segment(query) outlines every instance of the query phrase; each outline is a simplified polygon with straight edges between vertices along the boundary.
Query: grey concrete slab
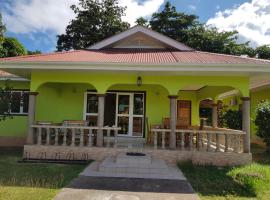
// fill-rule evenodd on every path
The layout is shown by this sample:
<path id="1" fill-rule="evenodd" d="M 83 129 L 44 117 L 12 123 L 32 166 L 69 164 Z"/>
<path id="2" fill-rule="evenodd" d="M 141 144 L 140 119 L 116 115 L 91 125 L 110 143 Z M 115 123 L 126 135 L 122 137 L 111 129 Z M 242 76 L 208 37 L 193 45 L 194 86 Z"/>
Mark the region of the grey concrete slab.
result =
<path id="1" fill-rule="evenodd" d="M 65 188 L 60 191 L 57 195 L 54 200 L 71 200 L 75 199 L 86 200 L 149 200 L 199 200 L 198 196 L 194 192 L 192 188 L 189 183 L 185 180 L 166 180 L 150 179 L 146 179 L 112 178 L 79 176 L 78 178 L 74 180 Z"/>
<path id="2" fill-rule="evenodd" d="M 164 170 L 163 169 L 153 168 L 149 168 L 147 172 L 145 168 L 139 168 L 135 169 L 138 171 L 134 171 L 134 169 L 130 168 L 109 168 L 103 169 L 101 172 L 99 169 L 100 163 L 98 162 L 93 162 L 87 167 L 85 169 L 80 175 L 84 176 L 95 177 L 105 177 L 134 178 L 138 178 L 155 179 L 182 180 L 186 180 L 185 176 L 183 174 L 179 169 L 177 166 L 168 166 L 168 169 Z M 163 170 L 164 174 L 160 171 Z M 131 171 L 128 170 L 131 169 Z"/>

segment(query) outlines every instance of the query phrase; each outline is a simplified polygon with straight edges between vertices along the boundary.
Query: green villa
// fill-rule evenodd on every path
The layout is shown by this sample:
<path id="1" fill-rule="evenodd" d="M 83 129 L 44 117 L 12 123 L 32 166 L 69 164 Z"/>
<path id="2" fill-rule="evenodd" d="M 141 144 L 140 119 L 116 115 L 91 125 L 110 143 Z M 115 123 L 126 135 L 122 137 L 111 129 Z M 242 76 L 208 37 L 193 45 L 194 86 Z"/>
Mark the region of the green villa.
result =
<path id="1" fill-rule="evenodd" d="M 190 159 L 195 163 L 219 165 L 236 165 L 251 162 L 250 145 L 250 117 L 257 100 L 270 96 L 267 89 L 269 84 L 270 66 L 270 61 L 250 58 L 196 51 L 185 45 L 142 26 L 135 26 L 126 31 L 106 39 L 86 49 L 30 56 L 24 56 L 0 59 L 0 67 L 1 71 L 0 85 L 8 78 L 13 89 L 12 109 L 13 119 L 8 119 L 0 123 L 0 145 L 24 145 L 24 159 L 89 159 L 102 160 L 106 156 L 120 152 L 140 150 L 145 151 L 155 157 L 161 157 L 167 161 L 175 163 L 179 160 Z M 217 104 L 222 99 L 234 98 L 238 99 L 237 105 L 241 105 L 243 114 L 243 130 L 233 130 L 218 127 Z M 201 122 L 199 110 L 201 103 L 206 100 L 211 100 L 212 112 L 212 121 L 211 126 L 204 126 Z"/>

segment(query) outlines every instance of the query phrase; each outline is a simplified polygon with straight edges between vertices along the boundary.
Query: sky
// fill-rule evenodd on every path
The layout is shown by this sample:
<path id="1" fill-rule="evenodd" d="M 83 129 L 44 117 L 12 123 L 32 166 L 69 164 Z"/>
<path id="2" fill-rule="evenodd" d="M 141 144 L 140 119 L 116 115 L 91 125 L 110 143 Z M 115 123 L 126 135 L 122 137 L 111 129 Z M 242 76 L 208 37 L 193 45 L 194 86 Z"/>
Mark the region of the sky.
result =
<path id="1" fill-rule="evenodd" d="M 2 13 L 3 21 L 7 28 L 6 37 L 16 37 L 29 50 L 40 50 L 43 52 L 51 52 L 56 50 L 57 35 L 65 33 L 65 27 L 75 16 L 73 12 L 69 7 L 73 4 L 77 4 L 79 0 L 0 0 L 0 12 Z M 235 30 L 239 32 L 239 42 L 245 42 L 250 41 L 250 46 L 255 47 L 266 44 L 270 44 L 270 0 L 169 0 L 176 7 L 178 11 L 198 15 L 199 21 L 208 25 L 217 27 L 221 31 L 230 31 Z M 149 18 L 153 13 L 161 10 L 164 6 L 166 0 L 119 0 L 120 4 L 127 7 L 126 16 L 122 18 L 133 26 L 135 21 L 138 17 L 142 17 Z"/>

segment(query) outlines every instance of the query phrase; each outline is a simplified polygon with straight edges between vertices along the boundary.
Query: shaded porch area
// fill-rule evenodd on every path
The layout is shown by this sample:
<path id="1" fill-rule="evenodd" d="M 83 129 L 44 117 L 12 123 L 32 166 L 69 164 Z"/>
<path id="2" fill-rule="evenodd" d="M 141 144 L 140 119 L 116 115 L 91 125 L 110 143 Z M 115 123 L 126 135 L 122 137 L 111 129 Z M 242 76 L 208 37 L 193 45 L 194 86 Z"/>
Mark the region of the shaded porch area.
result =
<path id="1" fill-rule="evenodd" d="M 226 165 L 244 164 L 238 157 L 244 156 L 246 164 L 252 160 L 249 151 L 249 104 L 248 98 L 243 98 L 243 130 L 232 130 L 218 127 L 217 108 L 218 95 L 231 90 L 232 86 L 227 86 L 222 83 L 210 85 L 189 83 L 185 85 L 170 88 L 168 84 L 156 83 L 152 80 L 141 85 L 128 83 L 117 83 L 108 85 L 105 91 L 101 93 L 98 85 L 85 83 L 47 82 L 38 85 L 36 92 L 30 93 L 29 114 L 29 126 L 28 143 L 25 147 L 24 158 L 29 159 L 74 160 L 87 160 L 96 159 L 97 150 L 105 153 L 100 154 L 103 159 L 112 152 L 145 152 L 157 157 L 161 155 L 167 157 L 169 162 L 175 163 L 179 160 L 188 159 L 194 160 L 197 155 L 201 155 L 196 162 L 203 164 Z M 205 99 L 212 99 L 211 128 L 200 119 L 200 102 Z M 52 109 L 48 109 L 48 102 L 56 102 Z M 215 161 L 218 156 L 225 159 Z M 230 161 L 230 157 L 238 159 Z"/>

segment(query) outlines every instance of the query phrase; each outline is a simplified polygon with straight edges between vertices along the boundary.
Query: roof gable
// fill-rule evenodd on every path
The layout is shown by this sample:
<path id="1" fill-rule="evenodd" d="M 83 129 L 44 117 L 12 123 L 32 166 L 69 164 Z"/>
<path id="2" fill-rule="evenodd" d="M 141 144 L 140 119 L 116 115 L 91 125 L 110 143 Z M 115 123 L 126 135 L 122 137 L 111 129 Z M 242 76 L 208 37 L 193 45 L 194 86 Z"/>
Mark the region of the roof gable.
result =
<path id="1" fill-rule="evenodd" d="M 159 33 L 152 30 L 139 25 L 137 25 L 123 32 L 101 41 L 89 47 L 88 49 L 93 50 L 98 50 L 108 48 L 157 48 L 174 49 L 182 51 L 189 51 L 194 50 L 184 44 L 179 42 Z"/>

